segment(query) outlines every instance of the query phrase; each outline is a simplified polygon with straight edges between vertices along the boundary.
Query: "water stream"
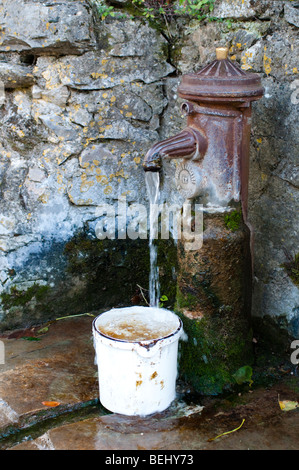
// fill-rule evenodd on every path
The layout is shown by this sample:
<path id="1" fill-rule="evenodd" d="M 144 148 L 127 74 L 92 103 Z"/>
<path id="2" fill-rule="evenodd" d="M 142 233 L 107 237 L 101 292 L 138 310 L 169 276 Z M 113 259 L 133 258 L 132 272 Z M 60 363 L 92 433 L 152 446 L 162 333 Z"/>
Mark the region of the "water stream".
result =
<path id="1" fill-rule="evenodd" d="M 149 244 L 150 256 L 150 264 L 149 287 L 149 302 L 151 307 L 159 307 L 160 292 L 159 271 L 157 260 L 158 251 L 156 246 L 154 240 L 158 238 L 158 221 L 159 211 L 160 179 L 159 172 L 153 172 L 147 171 L 145 174 L 145 178 L 148 196 L 150 204 Z"/>

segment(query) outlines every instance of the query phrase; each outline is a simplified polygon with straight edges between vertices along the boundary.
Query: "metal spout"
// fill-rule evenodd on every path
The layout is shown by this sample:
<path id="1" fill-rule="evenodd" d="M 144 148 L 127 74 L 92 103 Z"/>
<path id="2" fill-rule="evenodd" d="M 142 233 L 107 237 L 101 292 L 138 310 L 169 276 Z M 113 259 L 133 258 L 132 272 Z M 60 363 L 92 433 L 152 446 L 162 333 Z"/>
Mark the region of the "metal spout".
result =
<path id="1" fill-rule="evenodd" d="M 162 158 L 184 158 L 189 160 L 191 159 L 197 161 L 203 158 L 208 146 L 206 137 L 203 133 L 197 129 L 188 127 L 175 136 L 164 140 L 155 144 L 147 153 L 143 165 L 144 171 L 159 171 L 162 167 Z"/>

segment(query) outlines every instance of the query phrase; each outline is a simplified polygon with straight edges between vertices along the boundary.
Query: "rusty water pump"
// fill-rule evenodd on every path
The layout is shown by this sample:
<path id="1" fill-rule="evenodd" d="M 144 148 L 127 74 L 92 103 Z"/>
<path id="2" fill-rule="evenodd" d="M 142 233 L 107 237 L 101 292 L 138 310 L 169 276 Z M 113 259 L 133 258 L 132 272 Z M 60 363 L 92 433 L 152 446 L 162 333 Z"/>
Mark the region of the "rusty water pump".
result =
<path id="1" fill-rule="evenodd" d="M 228 58 L 228 48 L 216 48 L 216 59 L 198 72 L 184 75 L 178 89 L 179 96 L 185 100 L 181 108 L 187 117 L 187 127 L 177 135 L 156 144 L 148 151 L 143 166 L 145 171 L 160 171 L 163 166 L 163 158 L 181 159 L 176 172 L 177 187 L 186 199 L 198 201 L 204 206 L 204 220 L 203 245 L 200 250 L 185 251 L 183 238 L 178 243 L 177 310 L 181 315 L 189 342 L 182 344 L 180 373 L 197 391 L 207 394 L 218 394 L 240 380 L 236 371 L 252 362 L 251 302 L 252 288 L 252 266 L 250 242 L 251 236 L 247 221 L 247 209 L 249 166 L 249 154 L 252 102 L 261 98 L 264 92 L 259 75 L 246 72 Z"/>

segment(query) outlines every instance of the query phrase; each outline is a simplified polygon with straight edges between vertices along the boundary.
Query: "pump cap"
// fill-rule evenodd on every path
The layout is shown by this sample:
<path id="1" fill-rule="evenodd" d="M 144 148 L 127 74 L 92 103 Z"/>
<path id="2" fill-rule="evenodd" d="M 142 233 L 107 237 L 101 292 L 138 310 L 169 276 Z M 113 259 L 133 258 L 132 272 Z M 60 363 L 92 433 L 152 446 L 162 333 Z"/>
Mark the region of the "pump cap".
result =
<path id="1" fill-rule="evenodd" d="M 220 48 L 216 48 L 216 56 L 217 60 L 221 60 L 229 58 L 228 57 L 229 50 L 228 47 L 218 47 Z"/>
<path id="2" fill-rule="evenodd" d="M 178 91 L 180 97 L 186 100 L 202 102 L 220 102 L 224 103 L 237 102 L 248 102 L 260 99 L 263 95 L 264 91 L 261 83 L 261 79 L 259 75 L 254 73 L 249 73 L 242 69 L 236 61 L 232 62 L 228 57 L 229 51 L 227 47 L 216 47 L 216 54 L 217 59 L 208 64 L 196 73 L 190 73 L 183 76 Z"/>

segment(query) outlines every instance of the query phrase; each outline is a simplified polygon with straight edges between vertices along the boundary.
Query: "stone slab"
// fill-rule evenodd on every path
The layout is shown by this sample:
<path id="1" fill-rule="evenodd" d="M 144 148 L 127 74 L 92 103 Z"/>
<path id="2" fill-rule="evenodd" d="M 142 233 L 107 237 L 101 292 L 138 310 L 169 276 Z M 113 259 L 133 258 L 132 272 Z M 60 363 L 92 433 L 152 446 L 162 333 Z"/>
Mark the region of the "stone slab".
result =
<path id="1" fill-rule="evenodd" d="M 202 410 L 198 405 L 188 406 L 184 403 L 181 408 L 178 403 L 163 413 L 143 418 L 137 417 L 127 417 L 115 414 L 92 418 L 51 429 L 34 440 L 24 442 L 13 447 L 12 450 L 74 450 L 139 451 L 140 459 L 146 459 L 148 454 L 142 454 L 142 451 L 167 451 L 228 450 L 298 450 L 299 409 L 284 413 L 279 407 L 277 399 L 277 392 L 283 397 L 290 396 L 288 390 L 282 387 L 274 388 L 270 390 L 261 389 L 246 394 L 239 398 L 239 403 L 229 403 L 226 399 L 219 402 L 211 400 Z M 100 458 L 105 459 L 113 454 L 100 454 Z M 115 457 L 123 454 L 114 453 Z M 203 402 L 208 401 L 203 398 Z"/>
<path id="2" fill-rule="evenodd" d="M 23 421 L 25 416 L 32 416 L 49 409 L 42 402 L 56 401 L 61 404 L 54 409 L 57 414 L 64 410 L 98 398 L 97 368 L 94 363 L 94 351 L 92 337 L 92 316 L 82 316 L 77 318 L 72 318 L 56 321 L 45 327 L 49 330 L 43 334 L 37 333 L 42 327 L 31 330 L 9 332 L 7 337 L 1 337 L 5 350 L 5 364 L 0 365 L 0 429 L 10 424 L 17 427 Z M 38 337 L 39 341 L 29 340 L 34 337 Z"/>
<path id="3" fill-rule="evenodd" d="M 94 353 L 91 328 L 93 317 L 85 315 L 55 321 L 37 328 L 11 331 L 0 338 L 5 347 L 5 363 L 0 365 L 0 448 L 16 450 L 163 450 L 217 450 L 278 449 L 299 450 L 298 436 L 299 426 L 299 408 L 286 412 L 281 410 L 277 400 L 293 400 L 299 402 L 299 378 L 293 375 L 290 383 L 292 371 L 290 367 L 282 371 L 282 380 L 275 385 L 248 387 L 227 397 L 192 397 L 187 386 L 177 381 L 177 398 L 169 408 L 163 412 L 146 417 L 130 417 L 112 413 L 108 414 L 99 403 L 97 371 L 94 361 Z M 42 401 L 56 401 L 61 404 L 53 409 L 43 405 Z M 92 413 L 82 406 L 92 402 Z M 214 440 L 209 440 L 231 430 L 235 431 Z M 12 440 L 3 437 L 12 432 Z M 37 337 L 41 341 L 31 341 L 32 337 Z M 72 414 L 71 421 L 66 417 Z"/>

